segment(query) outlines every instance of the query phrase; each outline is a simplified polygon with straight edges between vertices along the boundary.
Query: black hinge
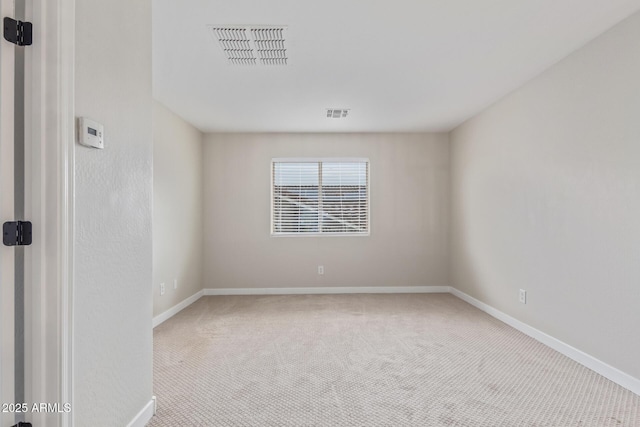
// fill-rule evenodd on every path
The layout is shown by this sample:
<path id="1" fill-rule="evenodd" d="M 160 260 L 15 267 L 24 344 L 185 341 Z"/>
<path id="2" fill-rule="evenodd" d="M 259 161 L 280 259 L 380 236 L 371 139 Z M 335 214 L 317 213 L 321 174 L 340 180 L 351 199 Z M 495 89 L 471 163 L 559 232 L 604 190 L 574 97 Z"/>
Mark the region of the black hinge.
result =
<path id="1" fill-rule="evenodd" d="M 4 21 L 4 39 L 19 46 L 28 46 L 32 44 L 32 23 L 19 21 L 13 19 L 5 16 Z"/>
<path id="2" fill-rule="evenodd" d="M 5 222 L 3 225 L 3 242 L 5 246 L 21 246 L 30 245 L 32 242 L 32 223 L 28 221 L 16 221 L 12 222 Z"/>

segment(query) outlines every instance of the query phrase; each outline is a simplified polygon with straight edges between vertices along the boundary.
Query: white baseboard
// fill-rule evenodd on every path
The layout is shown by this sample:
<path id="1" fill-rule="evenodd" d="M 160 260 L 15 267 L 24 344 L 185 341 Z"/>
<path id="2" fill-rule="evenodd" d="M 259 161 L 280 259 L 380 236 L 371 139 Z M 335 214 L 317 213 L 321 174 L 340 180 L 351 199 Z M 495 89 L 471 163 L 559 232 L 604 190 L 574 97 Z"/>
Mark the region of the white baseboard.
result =
<path id="1" fill-rule="evenodd" d="M 323 294 L 386 294 L 395 293 L 399 294 L 404 293 L 449 293 L 449 286 L 407 286 L 405 287 L 307 287 L 285 288 L 212 288 L 204 289 L 204 295 L 212 296 L 229 295 L 285 295 L 302 294 L 306 295 Z"/>
<path id="2" fill-rule="evenodd" d="M 196 301 L 204 295 L 204 291 L 201 290 L 195 294 L 187 298 L 164 312 L 153 318 L 153 329 L 157 326 L 170 318 L 182 310 Z"/>
<path id="3" fill-rule="evenodd" d="M 640 395 L 640 380 L 613 367 L 588 354 L 569 345 L 508 315 L 460 291 L 455 288 L 451 287 L 450 292 L 455 296 L 463 300 L 499 320 L 531 337 L 599 374 L 636 394 Z"/>
<path id="4" fill-rule="evenodd" d="M 132 420 L 132 421 L 127 424 L 127 427 L 145 427 L 154 415 L 155 401 L 155 395 L 140 411 Z"/>

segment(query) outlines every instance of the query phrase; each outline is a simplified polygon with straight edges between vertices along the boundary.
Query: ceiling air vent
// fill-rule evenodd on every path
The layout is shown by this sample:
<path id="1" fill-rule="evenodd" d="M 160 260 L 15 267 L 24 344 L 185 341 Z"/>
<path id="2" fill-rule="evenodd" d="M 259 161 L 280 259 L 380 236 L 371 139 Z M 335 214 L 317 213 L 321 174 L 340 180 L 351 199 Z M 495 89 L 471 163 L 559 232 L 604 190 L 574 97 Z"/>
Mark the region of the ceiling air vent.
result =
<path id="1" fill-rule="evenodd" d="M 348 109 L 326 109 L 327 113 L 326 114 L 327 118 L 346 118 L 350 110 Z"/>
<path id="2" fill-rule="evenodd" d="M 284 36 L 286 27 L 266 27 L 244 26 L 209 26 L 214 36 L 218 41 L 230 64 L 237 65 L 287 65 L 288 60 L 286 44 Z"/>
<path id="3" fill-rule="evenodd" d="M 287 52 L 285 46 L 285 40 L 283 34 L 284 28 L 272 28 L 270 29 L 264 28 L 262 29 L 251 29 L 252 38 L 260 60 L 265 65 L 287 65 Z"/>

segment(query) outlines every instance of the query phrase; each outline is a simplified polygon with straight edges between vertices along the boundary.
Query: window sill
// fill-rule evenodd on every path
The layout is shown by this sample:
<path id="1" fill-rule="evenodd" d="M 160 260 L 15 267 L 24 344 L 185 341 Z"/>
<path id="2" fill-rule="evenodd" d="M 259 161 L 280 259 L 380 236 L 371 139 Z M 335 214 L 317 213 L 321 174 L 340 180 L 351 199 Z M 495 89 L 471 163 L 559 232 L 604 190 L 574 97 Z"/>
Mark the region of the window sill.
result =
<path id="1" fill-rule="evenodd" d="M 271 233 L 271 237 L 277 237 L 275 238 L 286 237 L 369 237 L 371 233 L 367 232 L 368 233 Z"/>

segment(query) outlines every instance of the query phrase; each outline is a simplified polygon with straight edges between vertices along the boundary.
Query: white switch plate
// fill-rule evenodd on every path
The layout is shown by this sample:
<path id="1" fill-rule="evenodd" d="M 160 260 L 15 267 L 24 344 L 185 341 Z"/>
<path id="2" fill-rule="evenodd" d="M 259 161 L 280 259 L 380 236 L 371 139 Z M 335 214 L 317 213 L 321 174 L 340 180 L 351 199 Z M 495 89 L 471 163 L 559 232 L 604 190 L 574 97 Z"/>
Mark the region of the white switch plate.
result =
<path id="1" fill-rule="evenodd" d="M 178 285 L 178 283 L 177 279 L 174 279 L 173 286 L 174 289 L 177 289 Z"/>
<path id="2" fill-rule="evenodd" d="M 82 117 L 78 119 L 78 142 L 82 145 L 99 149 L 104 149 L 104 126 L 97 122 L 88 118 Z"/>
<path id="3" fill-rule="evenodd" d="M 525 304 L 526 304 L 526 290 L 520 289 L 519 292 L 519 302 Z"/>
<path id="4" fill-rule="evenodd" d="M 165 283 L 161 283 L 160 286 L 160 294 L 161 296 L 165 294 Z"/>
<path id="5" fill-rule="evenodd" d="M 318 275 L 323 275 L 324 273 L 324 266 L 320 265 L 318 267 Z"/>

